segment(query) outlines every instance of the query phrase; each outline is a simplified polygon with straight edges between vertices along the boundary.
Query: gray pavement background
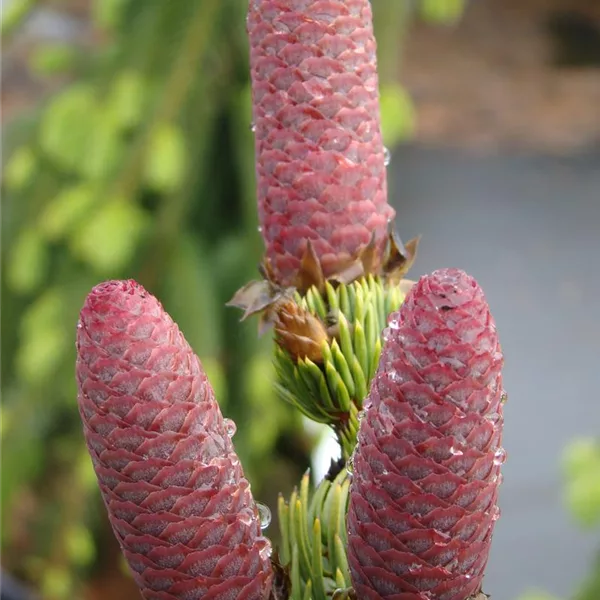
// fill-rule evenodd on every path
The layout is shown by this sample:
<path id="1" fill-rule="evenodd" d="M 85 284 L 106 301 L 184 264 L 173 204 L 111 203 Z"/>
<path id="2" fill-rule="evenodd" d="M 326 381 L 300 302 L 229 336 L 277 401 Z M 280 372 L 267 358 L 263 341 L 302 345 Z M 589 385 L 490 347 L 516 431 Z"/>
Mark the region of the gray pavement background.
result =
<path id="1" fill-rule="evenodd" d="M 414 278 L 440 267 L 461 267 L 477 278 L 485 291 L 497 323 L 506 358 L 505 385 L 509 397 L 505 413 L 505 444 L 508 454 L 500 500 L 502 516 L 497 525 L 485 586 L 493 600 L 513 600 L 527 588 L 539 587 L 567 599 L 587 572 L 593 551 L 600 546 L 600 535 L 579 531 L 563 505 L 560 460 L 565 445 L 576 436 L 600 434 L 600 152 L 571 158 L 512 156 L 477 157 L 452 150 L 430 150 L 407 145 L 394 151 L 390 168 L 391 198 L 398 212 L 397 223 L 404 242 L 417 233 L 423 234 L 418 260 L 410 275 Z"/>

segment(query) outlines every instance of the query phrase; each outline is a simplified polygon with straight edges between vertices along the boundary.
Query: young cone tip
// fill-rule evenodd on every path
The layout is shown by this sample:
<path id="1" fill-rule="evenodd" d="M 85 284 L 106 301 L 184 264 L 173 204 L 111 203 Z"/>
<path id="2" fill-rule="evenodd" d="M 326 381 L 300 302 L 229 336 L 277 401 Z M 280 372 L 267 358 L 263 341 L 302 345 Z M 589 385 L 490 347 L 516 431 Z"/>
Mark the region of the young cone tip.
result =
<path id="1" fill-rule="evenodd" d="M 86 441 L 113 529 L 144 598 L 160 600 L 191 599 L 215 600 L 234 599 L 266 600 L 271 586 L 270 542 L 262 536 L 258 511 L 231 440 L 233 423 L 223 418 L 201 363 L 161 304 L 138 283 L 130 281 L 109 281 L 95 287 L 85 300 L 77 327 L 77 364 L 78 402 Z"/>
<path id="2" fill-rule="evenodd" d="M 278 285 L 302 288 L 302 264 L 310 241 L 326 279 L 338 274 L 367 252 L 374 269 L 381 266 L 388 236 L 388 225 L 395 215 L 387 200 L 386 153 L 382 141 L 375 42 L 370 0 L 250 0 L 247 22 L 250 50 L 257 179 L 258 211 L 261 231 L 266 247 L 265 261 Z"/>
<path id="3" fill-rule="evenodd" d="M 348 559 L 352 581 L 359 599 L 370 600 L 392 597 L 407 600 L 467 600 L 480 594 L 495 522 L 498 518 L 497 495 L 501 480 L 500 467 L 506 456 L 501 444 L 503 419 L 502 356 L 495 325 L 481 288 L 474 279 L 458 269 L 442 269 L 420 279 L 408 294 L 400 310 L 389 317 L 378 369 L 366 401 L 353 460 L 353 471 L 348 514 Z"/>

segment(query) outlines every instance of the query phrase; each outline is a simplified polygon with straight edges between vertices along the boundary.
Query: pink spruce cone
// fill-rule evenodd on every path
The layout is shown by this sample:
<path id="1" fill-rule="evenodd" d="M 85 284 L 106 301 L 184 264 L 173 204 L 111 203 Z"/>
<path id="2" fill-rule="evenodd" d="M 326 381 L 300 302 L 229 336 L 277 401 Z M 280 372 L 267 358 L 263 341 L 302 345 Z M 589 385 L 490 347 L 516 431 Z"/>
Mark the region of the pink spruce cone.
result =
<path id="1" fill-rule="evenodd" d="M 482 291 L 474 279 L 459 270 L 449 269 L 422 278 L 412 289 L 399 312 L 390 315 L 378 371 L 370 391 L 354 457 L 348 521 L 349 561 L 352 579 L 359 598 L 366 600 L 465 600 L 480 591 L 491 542 L 493 527 L 500 513 L 496 503 L 505 453 L 501 446 L 502 426 L 502 355 L 493 319 Z"/>
<path id="2" fill-rule="evenodd" d="M 81 311 L 77 335 L 77 360 L 78 402 L 87 443 L 112 526 L 144 598 L 155 600 L 264 600 L 271 587 L 270 544 L 261 534 L 258 512 L 230 437 L 233 423 L 223 418 L 201 363 L 161 304 L 134 281 L 109 281 L 92 289 Z"/>
<path id="3" fill-rule="evenodd" d="M 283 285 L 294 285 L 303 255 L 310 240 L 326 277 L 332 275 L 344 264 L 357 257 L 373 238 L 381 255 L 385 246 L 388 222 L 394 217 L 394 210 L 388 205 L 384 147 L 381 134 L 375 40 L 373 33 L 370 0 L 250 0 L 248 20 L 258 187 L 258 212 L 268 260 L 278 282 Z"/>

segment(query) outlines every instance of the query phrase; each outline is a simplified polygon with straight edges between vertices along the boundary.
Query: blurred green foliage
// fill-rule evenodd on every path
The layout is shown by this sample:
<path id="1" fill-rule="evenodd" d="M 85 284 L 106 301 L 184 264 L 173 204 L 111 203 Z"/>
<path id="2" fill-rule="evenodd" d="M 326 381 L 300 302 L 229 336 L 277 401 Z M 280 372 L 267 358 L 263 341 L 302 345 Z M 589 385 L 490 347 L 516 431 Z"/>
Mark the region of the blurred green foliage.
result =
<path id="1" fill-rule="evenodd" d="M 566 448 L 563 458 L 563 470 L 565 482 L 565 502 L 572 516 L 581 528 L 599 530 L 600 522 L 600 439 L 588 438 L 581 438 L 573 441 Z M 572 600 L 598 600 L 600 596 L 600 548 L 590 568 L 590 574 L 571 596 Z M 560 600 L 555 597 L 540 591 L 530 591 L 521 596 L 519 600 Z"/>
<path id="2" fill-rule="evenodd" d="M 30 72 L 39 78 L 59 76 L 71 82 L 8 125 L 4 133 L 5 162 L 3 184 L 2 255 L 2 521 L 3 566 L 30 583 L 48 600 L 90 597 L 89 580 L 99 581 L 120 566 L 83 439 L 76 404 L 74 335 L 78 312 L 88 291 L 99 281 L 110 278 L 136 278 L 161 300 L 203 361 L 225 414 L 237 421 L 236 446 L 258 499 L 274 506 L 277 491 L 289 492 L 307 465 L 314 440 L 304 431 L 298 414 L 275 398 L 271 383 L 271 341 L 257 339 L 255 322 L 239 324 L 237 312 L 223 307 L 235 290 L 255 275 L 262 250 L 255 208 L 254 153 L 245 26 L 246 0 L 90 0 L 89 16 L 103 41 L 91 50 L 55 41 L 35 47 L 29 57 Z M 383 0 L 375 6 L 380 48 L 382 108 L 386 144 L 393 146 L 412 132 L 412 110 L 407 96 L 397 82 L 399 47 L 409 16 L 396 0 Z M 12 2 L 3 17 L 3 35 L 15 35 L 31 10 L 44 6 L 61 7 L 59 0 Z"/>

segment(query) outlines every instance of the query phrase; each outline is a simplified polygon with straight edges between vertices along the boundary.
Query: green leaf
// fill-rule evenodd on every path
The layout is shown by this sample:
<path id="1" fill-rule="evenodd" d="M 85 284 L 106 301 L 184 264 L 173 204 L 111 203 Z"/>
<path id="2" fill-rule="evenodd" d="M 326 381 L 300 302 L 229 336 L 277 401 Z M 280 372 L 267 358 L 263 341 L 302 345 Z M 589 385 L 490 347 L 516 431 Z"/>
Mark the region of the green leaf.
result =
<path id="1" fill-rule="evenodd" d="M 122 19 L 128 0 L 94 0 L 92 7 L 93 20 L 100 28 L 111 29 L 118 27 Z"/>
<path id="2" fill-rule="evenodd" d="M 566 491 L 566 499 L 569 507 L 574 516 L 583 527 L 592 527 L 600 524 L 600 466 L 598 466 L 595 471 L 577 477 L 568 483 Z"/>
<path id="3" fill-rule="evenodd" d="M 96 553 L 94 541 L 90 531 L 84 525 L 77 523 L 71 523 L 64 533 L 64 542 L 67 555 L 73 564 L 81 567 L 89 565 L 94 561 Z"/>
<path id="4" fill-rule="evenodd" d="M 10 252 L 7 268 L 6 279 L 9 288 L 17 294 L 27 294 L 32 292 L 41 284 L 48 272 L 49 260 L 48 248 L 40 233 L 36 228 L 28 227 L 21 232 Z"/>
<path id="5" fill-rule="evenodd" d="M 307 581 L 303 597 L 303 600 L 313 600 L 312 589 L 312 580 L 308 580 L 310 581 Z"/>
<path id="6" fill-rule="evenodd" d="M 335 589 L 350 586 L 346 554 L 342 536 L 346 527 L 347 495 L 349 484 L 349 477 L 345 470 L 340 472 L 333 483 L 325 478 L 309 496 L 309 473 L 304 474 L 299 491 L 295 489 L 287 503 L 280 497 L 278 507 L 282 537 L 285 541 L 284 547 L 290 549 L 286 554 L 291 557 L 291 598 L 304 597 L 307 589 L 311 590 L 310 598 L 322 600 L 329 598 Z M 284 565 L 289 564 L 290 560 L 283 560 Z M 310 559 L 307 564 L 306 557 Z"/>
<path id="7" fill-rule="evenodd" d="M 174 191 L 181 185 L 186 169 L 186 148 L 185 139 L 182 132 L 173 125 L 165 123 L 156 126 L 152 132 L 147 153 L 144 173 L 147 184 L 156 191 L 166 193 Z"/>
<path id="8" fill-rule="evenodd" d="M 222 410 L 227 405 L 227 384 L 225 376 L 225 371 L 221 362 L 218 358 L 206 356 L 200 356 L 202 365 L 206 375 L 211 384 L 216 398 Z M 182 326 L 182 330 L 186 330 Z M 186 340 L 187 338 L 187 331 L 186 333 Z"/>
<path id="9" fill-rule="evenodd" d="M 10 452 L 4 452 L 2 459 L 0 494 L 1 522 L 0 528 L 3 540 L 10 540 L 14 524 L 15 504 L 19 501 L 20 491 L 43 473 L 46 466 L 44 459 L 47 449 L 44 438 L 40 435 L 40 422 L 44 416 L 39 410 L 33 406 L 32 397 L 27 394 L 21 381 L 16 386 L 8 389 L 3 386 L 2 418 L 3 422 L 2 442 L 3 448 L 10 448 Z"/>
<path id="10" fill-rule="evenodd" d="M 94 89 L 89 84 L 75 84 L 54 97 L 44 113 L 41 125 L 40 136 L 40 146 L 44 153 L 59 166 L 69 171 L 79 170 L 84 163 L 89 152 L 93 131 L 97 127 L 96 122 L 98 110 Z"/>
<path id="11" fill-rule="evenodd" d="M 312 566 L 311 579 L 314 584 L 313 589 L 313 596 L 314 600 L 326 600 L 326 593 L 324 585 L 322 552 L 321 543 L 321 523 L 319 518 L 316 518 L 313 523 L 312 538 Z"/>
<path id="12" fill-rule="evenodd" d="M 571 442 L 567 447 L 564 453 L 563 460 L 563 467 L 568 478 L 575 478 L 600 468 L 600 442 L 592 438 L 581 438 Z"/>
<path id="13" fill-rule="evenodd" d="M 69 333 L 63 326 L 63 321 L 65 300 L 60 290 L 52 288 L 43 293 L 26 311 L 21 322 L 21 344 L 18 349 L 16 359 L 16 370 L 20 378 L 29 385 L 37 385 L 49 379 L 55 372 L 69 346 Z"/>
<path id="14" fill-rule="evenodd" d="M 5 2 L 2 7 L 2 18 L 1 33 L 5 36 L 9 34 L 19 26 L 39 0 L 15 0 L 11 2 Z"/>
<path id="15" fill-rule="evenodd" d="M 278 496 L 278 519 L 281 537 L 281 545 L 280 558 L 283 564 L 287 564 L 290 562 L 291 554 L 289 522 L 289 508 L 281 494 Z"/>
<path id="16" fill-rule="evenodd" d="M 70 237 L 70 245 L 73 253 L 76 257 L 92 266 L 100 274 L 106 276 L 114 276 L 127 266 L 133 257 L 139 242 L 148 225 L 148 216 L 143 210 L 133 203 L 118 199 L 107 201 L 90 216 L 89 220 Z"/>
<path id="17" fill-rule="evenodd" d="M 354 398 L 356 390 L 353 378 L 349 367 L 345 357 L 336 340 L 333 340 L 331 348 L 335 369 L 341 378 L 350 398 Z M 353 357 L 353 354 L 349 355 Z"/>
<path id="18" fill-rule="evenodd" d="M 113 120 L 113 116 L 108 111 L 99 109 L 94 119 L 94 125 L 89 133 L 89 145 L 86 150 L 84 158 L 78 167 L 80 172 L 88 178 L 101 181 L 111 181 L 118 167 L 122 164 L 126 146 L 117 123 Z"/>
<path id="19" fill-rule="evenodd" d="M 66 350 L 69 346 L 69 342 L 66 333 L 58 327 L 49 327 L 37 335 L 25 341 L 19 348 L 16 361 L 17 372 L 22 380 L 31 385 L 37 385 L 49 379 L 59 365 Z"/>
<path id="20" fill-rule="evenodd" d="M 412 136 L 414 132 L 416 116 L 412 101 L 405 90 L 399 84 L 391 83 L 382 86 L 380 97 L 381 115 L 381 124 L 384 143 L 387 147 L 391 148 Z"/>
<path id="21" fill-rule="evenodd" d="M 189 343 L 200 357 L 211 356 L 218 356 L 221 350 L 221 323 L 215 317 L 220 310 L 215 282 L 209 258 L 209 253 L 199 242 L 187 233 L 181 233 L 179 237 L 164 271 L 161 295 L 165 307 L 184 332 Z M 181 294 L 181 282 L 185 282 L 185 293 Z"/>
<path id="22" fill-rule="evenodd" d="M 70 234 L 88 214 L 96 199 L 97 190 L 86 184 L 78 184 L 64 189 L 56 196 L 52 198 L 40 217 L 39 222 L 40 229 L 48 240 L 56 241 Z"/>
<path id="23" fill-rule="evenodd" d="M 34 152 L 30 147 L 22 146 L 13 153 L 6 165 L 4 172 L 4 181 L 8 190 L 15 191 L 22 189 L 30 180 L 34 176 L 36 167 L 36 157 Z"/>
<path id="24" fill-rule="evenodd" d="M 266 457 L 270 454 L 289 418 L 289 412 L 287 407 L 281 404 L 276 396 L 273 383 L 275 377 L 273 365 L 269 353 L 256 353 L 251 357 L 243 373 L 244 389 L 247 395 L 248 402 L 246 412 L 249 421 L 260 425 L 249 428 L 248 435 L 249 445 L 255 458 L 259 461 L 261 456 Z"/>
<path id="25" fill-rule="evenodd" d="M 119 73 L 114 80 L 107 101 L 107 108 L 114 123 L 121 128 L 129 129 L 139 124 L 144 116 L 144 111 L 148 94 L 148 90 L 141 74 L 137 71 L 130 69 Z"/>
<path id="26" fill-rule="evenodd" d="M 425 19 L 438 23 L 454 23 L 462 14 L 465 7 L 465 0 L 421 0 L 421 13 Z"/>
<path id="27" fill-rule="evenodd" d="M 76 63 L 82 51 L 71 45 L 62 44 L 43 45 L 34 49 L 29 61 L 29 64 L 33 72 L 39 75 L 46 76 L 62 73 L 72 68 Z"/>
<path id="28" fill-rule="evenodd" d="M 66 598 L 72 596 L 73 579 L 68 569 L 63 567 L 53 566 L 48 566 L 43 570 L 42 591 L 45 598 Z"/>
<path id="29" fill-rule="evenodd" d="M 600 553 L 597 552 L 595 557 L 589 570 L 588 575 L 581 585 L 579 586 L 572 600 L 598 600 L 600 597 Z"/>
<path id="30" fill-rule="evenodd" d="M 571 511 L 583 527 L 590 527 L 600 523 L 600 442 L 592 438 L 581 438 L 573 442 L 567 447 L 563 459 L 563 466 L 566 476 L 566 499 Z"/>
<path id="31" fill-rule="evenodd" d="M 294 544 L 293 547 L 292 556 L 291 571 L 290 576 L 292 589 L 291 600 L 302 600 L 301 581 L 300 569 L 299 560 L 299 549 L 297 544 Z"/>

